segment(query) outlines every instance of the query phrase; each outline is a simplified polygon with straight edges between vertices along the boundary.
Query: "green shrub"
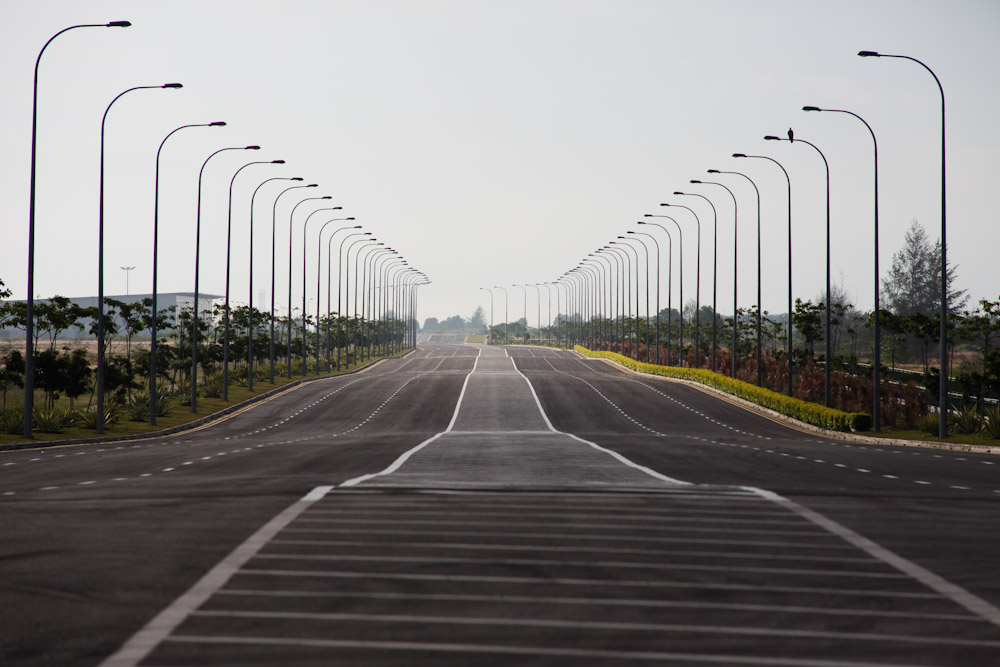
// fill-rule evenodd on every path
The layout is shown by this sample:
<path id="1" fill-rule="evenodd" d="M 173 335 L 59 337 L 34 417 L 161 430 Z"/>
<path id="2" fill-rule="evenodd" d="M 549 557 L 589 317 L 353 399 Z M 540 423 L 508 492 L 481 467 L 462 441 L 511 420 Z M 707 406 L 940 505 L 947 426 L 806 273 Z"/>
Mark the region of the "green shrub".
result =
<path id="1" fill-rule="evenodd" d="M 577 345 L 575 350 L 586 356 L 608 359 L 633 370 L 645 373 L 692 381 L 715 388 L 753 403 L 806 423 L 830 430 L 843 431 L 865 431 L 871 429 L 871 416 L 865 413 L 848 413 L 791 397 L 705 369 L 671 367 L 639 362 L 614 352 L 604 351 L 592 351 Z"/>
<path id="2" fill-rule="evenodd" d="M 927 433 L 935 437 L 939 435 L 939 415 L 932 413 L 925 415 L 918 420 L 917 426 L 919 430 Z"/>
<path id="3" fill-rule="evenodd" d="M 983 426 L 983 419 L 978 413 L 978 405 L 974 404 L 969 407 L 963 407 L 954 418 L 953 423 L 956 430 L 961 433 L 966 434 L 974 434 L 979 432 Z"/>
<path id="4" fill-rule="evenodd" d="M 73 410 L 56 408 L 39 407 L 34 410 L 32 414 L 33 429 L 42 433 L 59 433 L 65 428 L 69 427 L 75 424 L 79 418 L 77 412 Z"/>
<path id="5" fill-rule="evenodd" d="M 105 405 L 103 418 L 105 427 L 111 425 L 117 422 L 120 415 L 120 410 L 118 404 L 114 401 L 110 401 Z M 96 408 L 91 408 L 81 411 L 79 414 L 80 423 L 88 428 L 96 430 L 99 419 Z"/>
<path id="6" fill-rule="evenodd" d="M 6 434 L 15 435 L 22 435 L 24 423 L 24 411 L 22 407 L 6 408 L 0 415 L 0 431 Z"/>
<path id="7" fill-rule="evenodd" d="M 987 408 L 985 411 L 985 422 L 983 426 L 983 431 L 992 438 L 996 439 L 1000 439 L 1000 404 L 991 408 Z"/>

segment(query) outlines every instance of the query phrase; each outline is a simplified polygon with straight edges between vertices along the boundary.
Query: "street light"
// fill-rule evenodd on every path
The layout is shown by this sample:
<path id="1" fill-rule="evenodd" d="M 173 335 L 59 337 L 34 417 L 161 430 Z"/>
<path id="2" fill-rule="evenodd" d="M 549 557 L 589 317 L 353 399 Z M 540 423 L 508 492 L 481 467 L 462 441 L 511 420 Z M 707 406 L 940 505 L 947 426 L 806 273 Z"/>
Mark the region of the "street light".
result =
<path id="1" fill-rule="evenodd" d="M 761 237 L 760 232 L 761 228 L 760 215 L 760 198 L 759 191 L 754 181 L 741 172 L 723 171 L 709 168 L 708 173 L 727 174 L 739 175 L 749 181 L 756 193 L 757 213 L 757 325 L 756 357 L 757 363 L 757 385 L 762 386 L 762 324 L 761 301 Z"/>
<path id="2" fill-rule="evenodd" d="M 792 278 L 792 226 L 791 187 L 790 178 L 787 171 L 780 162 L 769 156 L 755 155 L 749 155 L 742 153 L 733 153 L 732 158 L 750 158 L 767 160 L 777 165 L 782 171 L 786 177 L 788 210 L 787 217 L 788 239 L 788 289 L 787 298 L 788 306 L 786 353 L 787 359 L 787 392 L 788 396 L 793 396 L 793 326 L 792 317 L 793 313 Z"/>
<path id="3" fill-rule="evenodd" d="M 638 251 L 631 244 L 619 243 L 616 241 L 610 241 L 610 244 L 618 246 L 623 249 L 631 250 L 635 257 L 634 270 L 635 278 L 636 314 L 635 312 L 634 324 L 631 315 L 631 275 L 628 279 L 629 290 L 628 303 L 628 318 L 630 334 L 630 340 L 635 339 L 635 358 L 638 362 L 638 350 L 639 340 L 638 331 L 639 309 L 639 279 L 638 275 L 639 263 Z M 627 251 L 625 255 L 628 259 L 628 268 L 632 267 L 632 258 Z M 629 240 L 622 236 L 616 237 L 623 240 Z M 648 297 L 647 299 L 647 317 L 648 315 Z"/>
<path id="4" fill-rule="evenodd" d="M 129 294 L 129 273 L 137 267 L 134 266 L 122 266 L 119 268 L 125 272 L 126 282 L 126 296 L 130 295 Z"/>
<path id="5" fill-rule="evenodd" d="M 319 351 L 321 310 L 320 308 L 322 241 L 322 234 L 327 225 L 333 222 L 340 221 L 354 221 L 355 217 L 349 217 L 345 218 L 336 218 L 326 221 L 321 227 L 317 235 L 317 276 L 316 299 L 317 307 L 316 332 L 317 348 L 315 370 L 318 376 L 320 370 L 320 356 Z M 327 302 L 328 306 L 327 329 L 327 334 L 329 334 L 329 307 L 330 303 L 329 284 L 329 252 L 328 255 L 328 297 Z M 330 238 L 331 239 L 338 233 L 347 229 L 358 228 L 361 226 L 354 226 L 352 227 L 342 227 L 333 231 Z M 329 372 L 329 340 L 327 335 L 327 370 Z"/>
<path id="6" fill-rule="evenodd" d="M 492 340 L 492 332 L 494 324 L 494 295 L 491 288 L 480 287 L 479 289 L 489 292 L 490 296 L 491 309 L 490 312 L 490 319 L 489 334 L 487 337 L 487 344 L 490 344 Z"/>
<path id="7" fill-rule="evenodd" d="M 499 289 L 503 291 L 505 296 L 505 329 L 504 344 L 508 346 L 509 336 L 509 295 L 506 288 L 499 286 L 494 286 L 494 289 Z"/>
<path id="8" fill-rule="evenodd" d="M 654 343 L 656 348 L 655 363 L 659 365 L 659 336 L 660 314 L 660 251 L 658 242 L 651 234 L 630 230 L 626 233 L 641 236 L 646 236 L 652 240 L 656 248 L 656 303 L 655 332 Z M 644 247 L 646 252 L 647 262 L 647 328 L 649 324 L 648 303 L 648 247 L 645 242 L 640 240 Z M 647 362 L 650 361 L 649 347 L 647 343 Z M 669 299 L 670 288 L 668 283 L 668 301 Z M 670 279 L 670 273 L 668 267 L 668 282 Z"/>
<path id="9" fill-rule="evenodd" d="M 166 142 L 171 136 L 182 129 L 196 127 L 222 127 L 227 124 L 221 120 L 208 123 L 183 125 L 168 133 L 159 146 L 156 159 L 154 194 L 153 256 L 152 267 L 151 341 L 150 354 L 150 387 L 149 391 L 150 403 L 150 425 L 156 425 L 157 409 L 157 356 L 158 342 L 157 338 L 158 310 L 158 240 L 159 218 L 159 178 L 161 153 Z"/>
<path id="10" fill-rule="evenodd" d="M 527 343 L 529 332 L 527 317 L 527 291 L 524 285 L 515 284 L 511 287 L 518 287 L 522 288 L 524 299 L 523 303 L 524 309 L 525 345 Z"/>
<path id="11" fill-rule="evenodd" d="M 298 207 L 308 201 L 330 200 L 333 196 L 325 196 L 305 198 L 293 206 L 289 216 L 288 291 L 287 306 L 288 310 L 287 337 L 288 342 L 287 357 L 287 378 L 292 379 L 292 343 L 293 339 L 292 308 L 293 262 L 293 246 L 294 214 Z M 303 253 L 305 258 L 305 228 L 303 234 Z M 302 316 L 304 321 L 306 314 L 303 304 Z M 307 369 L 303 368 L 303 376 Z M 303 277 L 303 287 L 306 281 Z"/>
<path id="12" fill-rule="evenodd" d="M 643 214 L 646 218 L 655 217 L 665 218 L 672 221 L 678 230 L 679 238 L 679 335 L 679 346 L 678 365 L 683 366 L 685 361 L 683 350 L 684 339 L 683 335 L 684 327 L 683 308 L 684 310 L 683 289 L 683 236 L 682 229 L 678 222 L 670 216 L 649 214 Z M 672 321 L 672 309 L 670 303 L 670 294 L 673 290 L 668 290 L 668 352 L 667 365 L 670 365 Z M 657 223 L 640 221 L 636 224 L 656 226 L 667 234 L 670 245 L 669 255 L 672 263 L 672 238 L 667 228 Z"/>
<path id="13" fill-rule="evenodd" d="M 313 188 L 319 185 L 315 183 L 306 185 L 294 186 L 285 189 L 275 197 L 272 208 L 271 279 L 271 288 L 269 357 L 270 368 L 269 383 L 275 385 L 276 350 L 275 329 L 276 312 L 275 307 L 276 298 L 275 294 L 276 254 L 277 245 L 276 240 L 276 213 L 278 202 L 282 195 L 292 190 L 303 188 Z M 289 318 L 292 313 L 289 309 Z"/>
<path id="14" fill-rule="evenodd" d="M 697 229 L 696 260 L 696 302 L 695 317 L 696 321 L 695 326 L 695 368 L 699 368 L 700 340 L 700 243 L 701 239 L 700 220 L 696 213 L 691 209 L 683 205 L 664 203 L 660 203 L 661 206 L 670 206 L 687 209 L 695 218 Z M 684 304 L 682 299 L 680 306 L 681 313 L 680 313 L 682 325 L 683 325 L 683 312 Z M 681 354 L 683 363 L 683 330 L 681 333 Z M 681 236 L 681 246 L 683 246 L 683 240 Z M 681 265 L 681 272 L 683 275 L 683 270 Z"/>
<path id="15" fill-rule="evenodd" d="M 696 193 L 684 193 L 675 191 L 673 195 L 690 196 L 694 196 L 699 197 L 707 202 L 712 209 L 713 213 L 713 286 L 712 291 L 713 295 L 712 302 L 713 317 L 712 328 L 712 371 L 716 372 L 717 330 L 718 315 L 717 306 L 717 213 L 714 205 L 711 200 L 703 195 Z"/>
<path id="16" fill-rule="evenodd" d="M 866 126 L 873 140 L 874 156 L 874 350 L 873 373 L 873 427 L 876 432 L 880 431 L 880 403 L 881 399 L 880 348 L 880 294 L 879 271 L 879 212 L 878 189 L 878 150 L 877 141 L 873 129 L 864 119 L 854 112 L 840 109 L 826 109 L 814 106 L 805 106 L 802 111 L 823 111 L 847 114 L 854 117 Z"/>
<path id="17" fill-rule="evenodd" d="M 306 307 L 307 283 L 307 232 L 308 224 L 312 217 L 323 210 L 342 210 L 342 206 L 335 206 L 315 210 L 308 215 L 303 225 L 302 246 L 303 261 L 302 266 L 302 314 L 302 350 L 303 376 L 307 375 L 308 368 L 307 359 L 307 318 L 308 312 Z M 317 273 L 317 321 L 316 326 L 317 330 L 316 349 L 316 372 L 319 373 L 319 313 L 320 309 L 319 296 L 319 267 Z M 318 265 L 321 252 L 321 244 L 318 238 L 317 249 Z M 291 260 L 291 247 L 290 249 L 290 262 Z"/>
<path id="18" fill-rule="evenodd" d="M 346 235 L 342 240 L 338 248 L 338 317 L 343 326 L 343 336 L 345 344 L 350 342 L 347 337 L 348 336 L 347 319 L 341 304 L 341 295 L 342 291 L 344 295 L 345 306 L 349 306 L 347 299 L 349 295 L 350 276 L 349 257 L 349 253 L 354 244 L 354 242 L 347 248 L 348 260 L 346 270 L 342 270 L 342 266 L 344 254 L 343 248 L 346 241 L 355 236 L 371 236 L 371 232 L 359 232 Z M 336 370 L 340 372 L 340 350 L 341 332 L 338 330 L 338 336 Z M 345 347 L 345 357 L 348 348 Z M 349 361 L 347 363 L 349 367 Z"/>
<path id="19" fill-rule="evenodd" d="M 255 189 L 251 199 L 251 207 L 248 262 L 249 269 L 248 334 L 247 358 L 248 366 L 248 388 L 252 393 L 254 371 L 253 367 L 254 355 L 254 321 L 253 298 L 253 239 L 255 200 L 257 194 L 264 185 L 272 181 L 283 180 L 298 182 L 304 181 L 302 177 L 273 177 L 262 181 Z M 274 253 L 273 238 L 272 233 L 272 257 Z"/>
<path id="20" fill-rule="evenodd" d="M 229 190 L 227 225 L 226 262 L 224 306 L 223 385 L 223 400 L 228 403 L 230 327 L 230 308 L 229 304 L 230 288 L 232 204 L 234 184 L 237 176 L 246 168 L 252 165 L 263 164 L 285 164 L 283 159 L 268 161 L 255 161 L 247 163 L 237 169 L 231 179 Z M 251 225 L 249 231 L 252 253 L 252 201 L 251 204 Z M 252 321 L 252 310 L 249 310 L 249 317 Z M 251 290 L 252 288 L 252 270 L 251 272 Z M 250 259 L 252 267 L 252 254 Z"/>
<path id="21" fill-rule="evenodd" d="M 33 84 L 32 125 L 29 189 L 29 220 L 28 229 L 26 319 L 25 334 L 25 372 L 23 436 L 27 439 L 32 438 L 32 423 L 34 384 L 34 254 L 37 149 L 37 124 L 39 69 L 42 56 L 49 45 L 59 36 L 73 29 L 95 27 L 116 27 L 127 28 L 132 24 L 128 21 L 115 21 L 104 24 L 80 24 L 67 27 L 54 34 L 43 46 L 36 59 Z"/>
<path id="22" fill-rule="evenodd" d="M 199 303 L 200 251 L 201 205 L 203 177 L 206 166 L 213 157 L 223 152 L 235 150 L 259 150 L 261 146 L 252 145 L 241 147 L 227 147 L 219 149 L 209 155 L 205 160 L 199 172 L 196 223 L 195 256 L 195 281 L 193 297 L 193 313 L 191 338 L 192 350 L 191 395 L 191 413 L 197 413 L 197 377 L 198 355 L 199 323 L 198 307 Z"/>
<path id="23" fill-rule="evenodd" d="M 710 184 L 719 186 L 726 190 L 730 195 L 734 204 L 734 263 L 733 267 L 734 275 L 733 281 L 734 295 L 733 334 L 732 353 L 732 377 L 736 378 L 737 364 L 738 334 L 738 311 L 737 290 L 738 278 L 737 280 L 738 256 L 738 206 L 736 198 L 733 192 L 723 184 L 715 182 L 703 182 L 699 180 L 691 180 L 691 184 Z"/>
<path id="24" fill-rule="evenodd" d="M 826 407 L 831 407 L 831 367 L 833 362 L 832 355 L 831 322 L 831 265 L 830 242 L 830 177 L 829 166 L 825 156 L 819 148 L 810 142 L 800 138 L 797 141 L 810 146 L 821 156 L 824 164 L 826 176 L 826 296 L 825 313 L 826 317 L 825 328 L 825 354 L 826 358 L 824 388 L 824 403 Z M 770 135 L 766 136 L 765 140 L 789 141 L 794 144 L 790 129 L 788 139 Z"/>
<path id="25" fill-rule="evenodd" d="M 862 57 L 883 57 L 909 60 L 918 64 L 931 74 L 938 86 L 941 100 L 941 271 L 940 333 L 940 372 L 939 395 L 939 437 L 943 439 L 948 437 L 947 417 L 948 409 L 947 323 L 948 305 L 948 278 L 946 244 L 946 143 L 945 120 L 945 97 L 942 84 L 933 70 L 920 60 L 909 56 L 901 55 L 883 54 L 873 51 L 862 51 L 857 54 Z"/>
<path id="26" fill-rule="evenodd" d="M 332 314 L 331 306 L 332 282 L 331 283 L 332 263 L 332 258 L 331 253 L 333 240 L 338 232 L 348 229 L 361 229 L 361 224 L 350 227 L 337 228 L 329 237 L 327 247 L 328 268 L 327 275 L 327 300 L 326 341 L 327 373 L 332 370 L 331 360 L 330 329 L 330 322 Z M 339 298 L 340 280 L 339 265 L 338 263 L 338 300 Z M 323 229 L 321 227 L 319 240 L 321 248 L 321 237 Z M 338 363 L 337 370 L 339 370 L 339 348 L 338 351 Z M 317 290 L 317 302 L 319 302 L 319 293 Z M 352 216 L 349 220 L 355 220 Z"/>
<path id="27" fill-rule="evenodd" d="M 178 89 L 183 87 L 181 83 L 168 83 L 163 85 L 137 86 L 125 90 L 117 95 L 108 105 L 102 118 L 101 129 L 100 154 L 98 245 L 97 350 L 96 405 L 96 431 L 98 435 L 104 434 L 105 418 L 104 410 L 105 378 L 105 335 L 104 312 L 104 209 L 105 171 L 105 141 L 107 117 L 114 104 L 126 94 L 137 90 L 158 89 Z"/>

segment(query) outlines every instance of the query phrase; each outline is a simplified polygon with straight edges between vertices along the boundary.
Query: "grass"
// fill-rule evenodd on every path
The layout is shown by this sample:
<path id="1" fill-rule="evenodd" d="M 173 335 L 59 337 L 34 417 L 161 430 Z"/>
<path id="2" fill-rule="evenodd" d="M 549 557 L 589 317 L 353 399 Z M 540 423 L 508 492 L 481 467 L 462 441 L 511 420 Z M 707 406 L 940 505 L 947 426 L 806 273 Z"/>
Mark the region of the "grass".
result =
<path id="1" fill-rule="evenodd" d="M 228 401 L 218 398 L 198 397 L 198 412 L 191 412 L 190 405 L 180 405 L 178 398 L 172 396 L 173 408 L 168 416 L 158 417 L 156 426 L 152 426 L 147 422 L 138 422 L 130 421 L 124 416 L 116 423 L 105 427 L 105 435 L 100 437 L 135 436 L 180 426 L 214 414 L 277 388 L 285 386 L 302 379 L 315 379 L 319 377 L 331 377 L 368 366 L 385 357 L 375 357 L 362 363 L 343 367 L 341 371 L 318 375 L 312 374 L 306 376 L 293 374 L 292 378 L 276 376 L 274 385 L 267 381 L 254 381 L 254 391 L 249 390 L 246 386 L 230 385 Z M 46 442 L 94 438 L 98 437 L 93 429 L 84 427 L 64 428 L 60 433 L 34 433 L 34 439 L 28 440 L 19 435 L 0 434 L 0 445 L 27 443 L 36 443 L 43 446 Z M 40 405 L 41 396 L 37 396 L 35 405 Z"/>
<path id="2" fill-rule="evenodd" d="M 947 439 L 942 439 L 920 430 L 894 430 L 886 429 L 879 432 L 871 431 L 865 432 L 864 435 L 877 438 L 909 440 L 933 443 L 940 443 L 973 445 L 987 447 L 1000 445 L 1000 440 L 991 437 L 983 432 L 975 434 L 965 434 L 955 432 L 954 428 L 949 428 L 949 435 Z"/>

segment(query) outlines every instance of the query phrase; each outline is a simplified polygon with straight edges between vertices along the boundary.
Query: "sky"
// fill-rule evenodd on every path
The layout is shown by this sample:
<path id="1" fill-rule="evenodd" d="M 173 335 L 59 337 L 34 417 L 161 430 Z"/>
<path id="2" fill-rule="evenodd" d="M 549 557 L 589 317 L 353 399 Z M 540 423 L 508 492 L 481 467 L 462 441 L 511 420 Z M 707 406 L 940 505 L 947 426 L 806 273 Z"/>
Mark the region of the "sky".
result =
<path id="1" fill-rule="evenodd" d="M 914 219 L 936 240 L 941 230 L 941 106 L 938 88 L 928 71 L 906 59 L 857 57 L 860 50 L 912 56 L 935 70 L 947 98 L 947 252 L 971 301 L 1000 298 L 999 233 L 995 197 L 1000 149 L 1000 41 L 1000 4 L 992 0 L 768 1 L 582 0 L 232 1 L 0 0 L 0 227 L 3 248 L 0 277 L 16 298 L 26 297 L 33 70 L 39 51 L 51 36 L 66 26 L 128 19 L 131 28 L 85 28 L 64 33 L 47 48 L 39 72 L 35 296 L 97 294 L 101 120 L 111 100 L 128 88 L 180 81 L 184 88 L 137 90 L 120 98 L 108 112 L 105 137 L 105 294 L 151 291 L 156 152 L 167 133 L 182 125 L 224 120 L 227 127 L 182 129 L 164 145 L 160 163 L 159 291 L 192 291 L 200 172 L 207 157 L 220 148 L 261 145 L 260 151 L 227 150 L 208 161 L 201 178 L 200 292 L 225 294 L 227 219 L 232 215 L 230 299 L 238 305 L 249 300 L 251 196 L 265 179 L 299 177 L 320 187 L 283 194 L 276 210 L 277 244 L 270 243 L 274 198 L 292 182 L 275 180 L 260 187 L 253 216 L 253 300 L 270 302 L 271 250 L 276 244 L 276 291 L 280 312 L 287 305 L 289 214 L 299 198 L 332 196 L 300 205 L 293 218 L 293 304 L 302 304 L 302 226 L 306 218 L 307 292 L 314 310 L 317 250 L 322 253 L 324 291 L 329 231 L 358 223 L 430 278 L 419 295 L 418 321 L 492 310 L 488 287 L 507 286 L 511 321 L 525 309 L 535 324 L 536 291 L 510 285 L 554 282 L 596 249 L 637 226 L 645 213 L 672 214 L 684 230 L 683 244 L 674 236 L 672 304 L 678 306 L 680 252 L 684 254 L 684 301 L 694 299 L 698 254 L 694 214 L 659 203 L 689 205 L 701 222 L 701 303 L 711 303 L 714 270 L 719 312 L 732 313 L 735 248 L 739 307 L 756 302 L 757 203 L 750 183 L 738 175 L 707 175 L 706 169 L 742 172 L 759 190 L 763 310 L 787 311 L 788 186 L 778 167 L 765 160 L 731 158 L 735 152 L 773 157 L 787 169 L 792 185 L 793 288 L 796 298 L 822 299 L 825 278 L 826 174 L 820 156 L 806 144 L 762 140 L 793 131 L 822 150 L 830 167 L 831 278 L 861 310 L 873 305 L 873 143 L 863 124 L 846 114 L 802 112 L 804 104 L 852 111 L 870 123 L 878 139 L 881 276 Z M 661 247 L 660 306 L 667 307 L 667 235 L 653 228 Z M 328 219 L 350 216 L 357 222 L 333 222 L 319 241 L 315 234 Z M 714 180 L 731 188 L 739 207 L 719 185 L 690 185 L 691 180 Z M 495 289 L 495 322 L 502 321 L 504 294 Z M 717 223 L 706 201 L 674 191 L 702 193 L 717 207 Z M 640 282 L 646 281 L 645 251 L 638 249 Z"/>

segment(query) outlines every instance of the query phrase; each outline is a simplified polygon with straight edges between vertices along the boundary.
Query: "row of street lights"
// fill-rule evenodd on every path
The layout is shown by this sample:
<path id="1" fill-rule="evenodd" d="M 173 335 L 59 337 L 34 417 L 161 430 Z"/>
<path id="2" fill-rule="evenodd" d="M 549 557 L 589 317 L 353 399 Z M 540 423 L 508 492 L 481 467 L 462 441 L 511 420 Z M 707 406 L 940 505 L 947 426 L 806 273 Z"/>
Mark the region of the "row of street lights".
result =
<path id="1" fill-rule="evenodd" d="M 59 36 L 73 29 L 97 27 L 131 27 L 129 21 L 114 21 L 106 24 L 85 24 L 70 26 L 53 35 L 41 49 L 35 64 L 33 103 L 28 241 L 28 262 L 26 318 L 24 437 L 31 439 L 34 385 L 34 259 L 39 65 L 45 50 Z M 125 90 L 112 99 L 102 118 L 101 133 L 98 244 L 98 293 L 96 394 L 97 434 L 103 434 L 105 423 L 105 360 L 104 265 L 105 136 L 108 116 L 115 103 L 125 95 L 138 90 L 183 88 L 179 82 L 160 85 L 136 86 Z M 411 267 L 392 249 L 393 260 L 384 262 L 385 274 L 366 274 L 365 284 L 373 289 L 379 277 L 382 298 L 377 305 L 367 300 L 361 315 L 386 316 L 390 304 L 399 312 L 408 312 L 405 328 L 415 315 L 417 287 L 430 283 L 424 274 Z M 150 355 L 150 424 L 156 425 L 157 410 L 158 293 L 159 185 L 161 155 L 168 139 L 181 130 L 198 127 L 225 127 L 224 121 L 181 125 L 168 133 L 157 149 L 153 230 L 151 346 Z M 195 238 L 195 265 L 192 326 L 191 411 L 197 412 L 201 211 L 204 173 L 211 159 L 224 152 L 261 149 L 256 145 L 223 147 L 214 151 L 203 162 L 199 173 Z M 282 165 L 285 160 L 248 161 L 235 171 L 230 180 L 226 243 L 223 362 L 223 398 L 228 401 L 230 328 L 230 270 L 232 251 L 232 215 L 233 195 L 237 176 L 250 166 L 267 164 Z M 258 184 L 251 198 L 249 238 L 250 288 L 248 338 L 248 385 L 253 390 L 253 259 L 254 205 L 257 193 L 267 183 L 280 180 L 302 182 L 302 177 L 271 177 Z M 292 189 L 317 187 L 317 183 L 286 188 L 274 198 L 272 220 L 270 379 L 274 384 L 275 352 L 275 301 L 274 297 L 277 211 L 278 199 Z M 292 236 L 295 209 L 309 200 L 329 200 L 330 196 L 304 198 L 294 205 L 289 216 L 288 371 L 291 375 L 292 307 Z M 303 223 L 303 339 L 303 373 L 309 372 L 306 360 L 306 262 L 307 226 L 311 216 L 325 210 L 341 210 L 340 206 L 313 210 Z M 329 238 L 328 252 L 327 345 L 327 371 L 330 367 L 329 323 L 331 316 L 329 267 L 332 263 L 329 250 L 334 235 L 344 230 L 361 228 L 354 226 L 337 228 Z M 317 273 L 316 372 L 319 373 L 320 283 L 318 266 Z M 354 221 L 353 217 L 328 219 L 322 226 L 317 239 L 317 262 L 321 262 L 322 234 L 328 224 L 335 221 Z M 343 258 L 338 256 L 338 312 L 340 316 L 342 285 L 340 267 Z M 337 370 L 340 366 L 340 341 L 338 337 Z M 385 339 L 386 351 L 397 341 Z M 354 326 L 358 326 L 356 296 Z M 347 274 L 350 270 L 350 254 L 348 250 Z M 411 332 L 407 342 L 416 342 Z"/>
<path id="2" fill-rule="evenodd" d="M 632 240 L 619 235 L 616 239 L 595 250 L 550 285 L 564 287 L 583 313 L 592 317 L 609 313 L 609 326 L 613 329 L 615 321 L 620 321 L 620 332 L 606 332 L 621 339 L 624 352 L 627 339 L 637 336 L 625 332 L 625 320 L 631 321 L 631 279 L 629 272 L 633 259 L 636 267 L 636 289 L 635 316 L 639 317 L 638 253 L 635 248 L 617 240 Z M 948 301 L 946 249 L 945 100 L 940 80 L 926 64 L 909 56 L 882 54 L 872 51 L 860 51 L 858 56 L 908 59 L 922 66 L 934 77 L 941 95 L 941 185 L 940 386 L 939 437 L 947 437 L 947 323 Z M 874 130 L 860 115 L 845 109 L 804 106 L 803 111 L 847 114 L 862 122 L 872 137 L 874 152 L 874 301 L 873 427 L 877 432 L 881 427 L 881 358 L 879 256 L 878 148 Z M 794 135 L 790 128 L 787 138 L 773 135 L 764 136 L 765 140 L 804 144 L 814 149 L 823 161 L 826 177 L 826 217 L 825 352 L 824 405 L 831 405 L 831 370 L 833 357 L 831 327 L 830 186 L 830 167 L 825 155 L 817 145 Z M 772 156 L 734 153 L 732 158 L 769 160 L 782 170 L 788 186 L 788 254 L 787 393 L 793 394 L 793 375 L 792 204 L 791 180 L 786 168 Z M 754 190 L 757 214 L 756 383 L 762 385 L 761 236 L 760 189 L 750 176 L 742 172 L 708 169 L 709 174 L 738 176 L 750 183 Z M 732 375 L 736 375 L 738 364 L 738 281 L 737 277 L 739 216 L 737 195 L 723 182 L 691 179 L 690 184 L 702 186 L 711 185 L 726 190 L 734 205 Z M 709 205 L 712 215 L 712 314 L 711 370 L 717 370 L 717 325 L 718 213 L 712 198 L 698 192 L 675 191 L 674 195 L 700 198 Z M 693 217 L 697 229 L 694 365 L 700 367 L 700 293 L 701 221 L 695 209 L 680 204 L 665 202 L 660 206 L 686 209 Z M 645 218 L 666 218 L 675 224 L 678 235 L 681 326 L 679 347 L 683 364 L 684 335 L 683 326 L 683 228 L 673 216 L 646 214 Z M 627 233 L 645 235 L 657 244 L 656 274 L 657 308 L 655 344 L 659 361 L 660 263 L 659 244 L 652 235 L 631 230 Z M 637 224 L 656 226 L 666 234 L 671 246 L 667 254 L 668 300 L 672 290 L 672 238 L 670 229 L 645 219 Z M 649 326 L 649 255 L 646 247 L 646 288 L 647 310 L 646 321 Z M 668 332 L 668 365 L 671 343 Z M 647 360 L 651 354 L 647 343 Z"/>

